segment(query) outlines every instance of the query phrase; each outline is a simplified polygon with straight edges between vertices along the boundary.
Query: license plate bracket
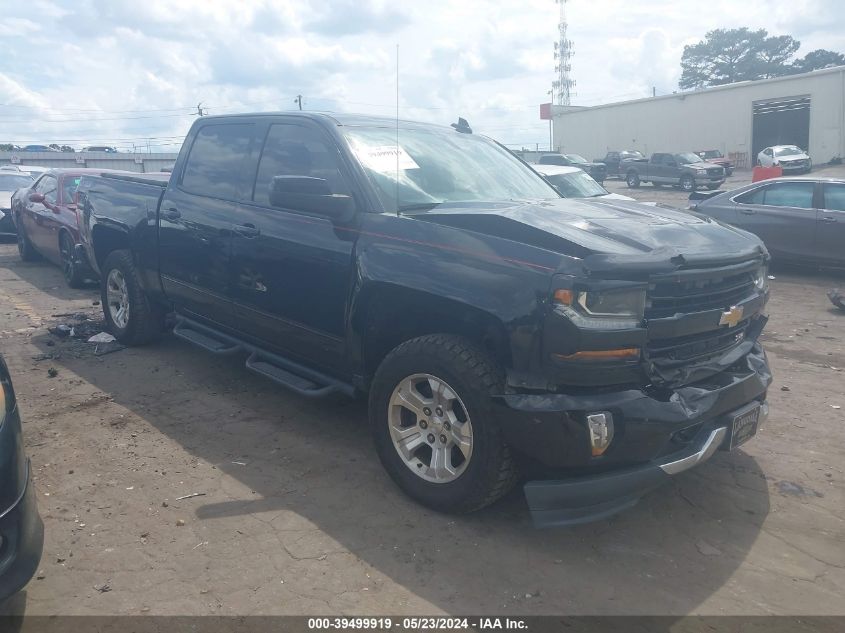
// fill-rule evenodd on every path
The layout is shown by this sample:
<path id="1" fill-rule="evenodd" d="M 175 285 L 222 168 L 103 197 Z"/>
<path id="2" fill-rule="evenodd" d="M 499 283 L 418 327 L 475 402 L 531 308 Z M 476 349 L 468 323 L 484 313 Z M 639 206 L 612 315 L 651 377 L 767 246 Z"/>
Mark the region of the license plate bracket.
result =
<path id="1" fill-rule="evenodd" d="M 732 419 L 731 428 L 731 433 L 729 445 L 729 450 L 733 450 L 746 442 L 756 435 L 758 426 L 761 409 L 760 404 L 756 404 L 751 407 L 744 410 L 734 415 Z"/>

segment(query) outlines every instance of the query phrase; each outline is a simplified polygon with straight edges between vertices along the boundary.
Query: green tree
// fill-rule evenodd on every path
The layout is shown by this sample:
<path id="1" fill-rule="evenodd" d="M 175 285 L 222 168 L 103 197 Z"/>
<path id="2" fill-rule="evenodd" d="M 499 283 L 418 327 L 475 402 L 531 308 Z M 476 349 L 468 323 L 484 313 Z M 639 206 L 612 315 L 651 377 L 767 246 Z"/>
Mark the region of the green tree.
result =
<path id="1" fill-rule="evenodd" d="M 768 33 L 763 29 L 753 31 L 744 27 L 739 29 L 717 29 L 707 33 L 704 40 L 696 44 L 685 46 L 681 59 L 682 73 L 678 86 L 683 89 L 692 89 L 725 84 L 746 80 L 757 59 L 757 55 Z"/>
<path id="2" fill-rule="evenodd" d="M 832 67 L 845 65 L 845 55 L 835 52 L 823 49 L 818 49 L 808 53 L 802 58 L 795 60 L 789 70 L 794 73 L 800 73 Z"/>
<path id="3" fill-rule="evenodd" d="M 15 147 L 13 144 L 0 144 L 0 151 L 14 151 Z"/>
<path id="4" fill-rule="evenodd" d="M 789 61 L 800 47 L 800 42 L 787 35 L 766 37 L 760 44 L 755 52 L 755 60 L 749 71 L 750 75 L 747 79 L 760 79 L 776 77 L 788 74 L 790 68 Z"/>

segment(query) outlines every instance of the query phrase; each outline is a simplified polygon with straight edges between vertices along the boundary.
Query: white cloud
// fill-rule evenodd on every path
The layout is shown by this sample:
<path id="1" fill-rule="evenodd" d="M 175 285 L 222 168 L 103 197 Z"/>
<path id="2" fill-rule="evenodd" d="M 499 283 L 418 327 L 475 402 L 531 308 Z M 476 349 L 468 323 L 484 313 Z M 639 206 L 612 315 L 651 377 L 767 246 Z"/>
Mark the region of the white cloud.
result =
<path id="1" fill-rule="evenodd" d="M 557 36 L 557 5 L 551 0 L 435 0 L 416 4 L 373 0 L 326 2 L 322 0 L 179 0 L 37 0 L 9 9 L 0 26 L 5 46 L 0 66 L 0 142 L 79 141 L 130 145 L 147 136 L 174 149 L 192 122 L 194 105 L 201 100 L 213 113 L 294 108 L 294 96 L 303 93 L 306 107 L 391 115 L 395 112 L 395 54 L 399 43 L 401 116 L 448 124 L 463 115 L 475 129 L 510 144 L 547 143 L 548 123 L 539 120 L 538 104 L 549 99 L 547 94 L 554 74 L 553 43 Z M 574 42 L 573 76 L 577 81 L 574 104 L 589 104 L 647 96 L 654 85 L 660 94 L 677 89 L 683 45 L 699 41 L 710 28 L 747 26 L 792 35 L 802 40 L 802 53 L 817 47 L 845 51 L 845 13 L 837 0 L 708 0 L 707 6 L 657 0 L 569 0 L 569 35 Z"/>

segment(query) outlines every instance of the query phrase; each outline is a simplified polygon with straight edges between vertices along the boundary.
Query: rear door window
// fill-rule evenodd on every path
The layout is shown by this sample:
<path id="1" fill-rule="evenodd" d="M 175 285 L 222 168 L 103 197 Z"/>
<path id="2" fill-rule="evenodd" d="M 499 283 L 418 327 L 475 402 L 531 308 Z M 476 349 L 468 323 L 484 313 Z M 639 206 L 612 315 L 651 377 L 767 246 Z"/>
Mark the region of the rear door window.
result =
<path id="1" fill-rule="evenodd" d="M 824 208 L 828 210 L 845 211 L 845 184 L 824 184 Z"/>
<path id="2" fill-rule="evenodd" d="M 758 187 L 736 197 L 736 202 L 743 204 L 756 204 L 761 205 L 764 203 L 765 187 Z"/>
<path id="3" fill-rule="evenodd" d="M 181 183 L 184 190 L 194 194 L 236 201 L 240 196 L 242 188 L 242 168 L 247 158 L 253 133 L 254 125 L 250 123 L 212 124 L 203 126 L 197 133 L 186 162 Z"/>

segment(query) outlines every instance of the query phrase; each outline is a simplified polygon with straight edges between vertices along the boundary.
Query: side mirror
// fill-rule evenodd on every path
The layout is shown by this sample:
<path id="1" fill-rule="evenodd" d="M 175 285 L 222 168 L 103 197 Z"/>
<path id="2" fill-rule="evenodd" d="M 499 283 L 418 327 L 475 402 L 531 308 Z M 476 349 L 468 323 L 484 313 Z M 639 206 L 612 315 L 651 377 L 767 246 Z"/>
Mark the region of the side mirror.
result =
<path id="1" fill-rule="evenodd" d="M 269 199 L 272 206 L 322 215 L 338 219 L 348 217 L 354 210 L 354 201 L 350 196 L 332 193 L 325 179 L 305 176 L 277 176 L 272 179 L 270 186 Z"/>
<path id="2" fill-rule="evenodd" d="M 43 203 L 45 199 L 43 194 L 36 192 L 34 192 L 29 195 L 29 199 L 31 202 L 38 203 Z"/>

